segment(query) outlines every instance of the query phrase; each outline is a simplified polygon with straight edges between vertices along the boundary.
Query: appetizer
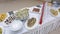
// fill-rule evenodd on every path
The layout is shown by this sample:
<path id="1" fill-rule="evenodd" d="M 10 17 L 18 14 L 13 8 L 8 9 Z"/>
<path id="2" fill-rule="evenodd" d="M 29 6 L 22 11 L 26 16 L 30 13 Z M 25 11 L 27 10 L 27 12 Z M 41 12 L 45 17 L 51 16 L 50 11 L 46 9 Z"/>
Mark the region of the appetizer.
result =
<path id="1" fill-rule="evenodd" d="M 28 27 L 32 27 L 36 22 L 36 18 L 31 18 L 30 20 L 29 18 L 27 25 Z"/>
<path id="2" fill-rule="evenodd" d="M 48 6 L 52 6 L 52 3 L 48 3 L 47 2 Z"/>
<path id="3" fill-rule="evenodd" d="M 0 28 L 0 34 L 2 34 L 2 28 Z"/>
<path id="4" fill-rule="evenodd" d="M 58 9 L 59 11 L 60 13 L 60 8 Z"/>
<path id="5" fill-rule="evenodd" d="M 55 16 L 59 15 L 58 14 L 58 11 L 54 10 L 55 9 L 50 9 L 50 12 Z"/>
<path id="6" fill-rule="evenodd" d="M 13 16 L 8 17 L 5 21 L 6 24 L 10 24 L 15 18 L 15 16 L 11 15 Z"/>
<path id="7" fill-rule="evenodd" d="M 33 12 L 39 12 L 41 10 L 38 8 L 33 8 Z"/>
<path id="8" fill-rule="evenodd" d="M 39 22 L 37 18 L 36 17 L 32 17 L 28 19 L 25 24 L 25 27 L 29 30 L 35 29 L 39 24 L 38 22 Z"/>
<path id="9" fill-rule="evenodd" d="M 2 22 L 7 16 L 7 14 L 5 13 L 1 14 L 0 15 L 0 22 Z"/>
<path id="10" fill-rule="evenodd" d="M 18 19 L 23 20 L 27 19 L 29 14 L 28 11 L 29 9 L 26 8 L 22 10 L 17 10 L 19 11 L 15 13 L 17 14 L 15 14 Z"/>

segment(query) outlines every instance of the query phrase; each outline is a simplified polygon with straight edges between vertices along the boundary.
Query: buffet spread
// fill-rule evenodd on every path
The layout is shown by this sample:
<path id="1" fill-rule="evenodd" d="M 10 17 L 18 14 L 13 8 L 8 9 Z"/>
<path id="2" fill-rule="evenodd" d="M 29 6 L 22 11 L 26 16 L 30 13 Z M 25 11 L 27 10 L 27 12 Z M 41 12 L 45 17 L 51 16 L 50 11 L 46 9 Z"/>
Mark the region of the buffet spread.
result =
<path id="1" fill-rule="evenodd" d="M 53 22 L 54 25 L 53 27 L 54 27 L 52 30 L 55 28 L 54 26 L 58 24 L 57 22 L 59 21 L 59 17 L 60 17 L 60 7 L 52 7 L 52 6 L 48 6 L 46 2 L 45 5 L 42 4 L 42 5 L 38 5 L 38 6 L 26 7 L 15 11 L 11 11 L 6 13 L 0 13 L 0 34 L 48 34 L 46 32 L 49 32 L 52 27 L 51 23 L 52 24 L 51 22 Z M 40 24 L 40 22 L 41 20 L 40 20 L 42 15 L 42 12 L 44 10 L 43 18 L 42 18 L 42 23 Z M 54 24 L 55 21 L 57 24 Z M 38 31 L 38 33 L 37 32 L 35 33 L 35 31 Z M 47 26 L 48 25 L 50 24 L 50 26 Z M 45 27 L 46 25 L 47 27 Z M 45 30 L 44 28 L 46 28 Z M 44 6 L 44 7 L 43 7 Z M 60 24 L 59 24 L 60 25 Z"/>

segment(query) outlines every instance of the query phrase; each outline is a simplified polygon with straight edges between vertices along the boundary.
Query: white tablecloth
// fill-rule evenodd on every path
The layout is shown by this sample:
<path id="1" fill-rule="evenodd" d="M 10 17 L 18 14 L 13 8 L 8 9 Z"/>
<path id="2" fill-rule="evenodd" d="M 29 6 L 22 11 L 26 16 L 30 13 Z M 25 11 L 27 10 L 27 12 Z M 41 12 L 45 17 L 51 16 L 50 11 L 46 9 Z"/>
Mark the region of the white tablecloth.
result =
<path id="1" fill-rule="evenodd" d="M 3 31 L 5 31 L 4 34 L 46 34 L 51 31 L 59 27 L 60 26 L 59 19 L 59 18 L 52 17 L 49 13 L 49 6 L 48 8 L 46 3 L 45 9 L 44 13 L 45 11 L 43 21 L 42 25 L 39 26 L 39 24 L 35 29 L 31 30 L 27 30 L 24 26 L 22 30 L 14 32 L 9 30 L 8 27 L 4 27 L 5 30 Z M 40 15 L 38 17 L 38 14 L 34 15 L 37 16 L 38 19 Z M 0 24 L 2 27 L 3 25 L 0 23 Z M 58 24 L 58 25 L 57 26 L 57 24 Z"/>

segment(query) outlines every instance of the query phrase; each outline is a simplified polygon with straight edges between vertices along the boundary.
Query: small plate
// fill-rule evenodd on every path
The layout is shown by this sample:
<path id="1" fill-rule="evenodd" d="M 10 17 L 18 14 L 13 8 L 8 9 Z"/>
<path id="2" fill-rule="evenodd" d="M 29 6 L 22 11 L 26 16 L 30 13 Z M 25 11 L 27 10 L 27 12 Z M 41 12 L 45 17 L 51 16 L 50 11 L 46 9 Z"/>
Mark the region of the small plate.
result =
<path id="1" fill-rule="evenodd" d="M 35 23 L 32 27 L 28 27 L 27 22 L 28 24 L 28 20 L 26 20 L 25 25 L 25 26 L 28 30 L 35 29 L 39 24 L 39 18 L 40 16 L 41 15 L 32 13 L 29 15 L 29 19 L 34 18 L 36 18 L 36 22 Z"/>
<path id="2" fill-rule="evenodd" d="M 58 9 L 59 8 L 53 7 L 51 8 L 50 9 L 56 10 L 58 13 L 58 15 L 56 16 L 51 13 L 49 9 L 49 11 L 49 14 L 54 17 L 60 17 L 60 15 Z"/>
<path id="3" fill-rule="evenodd" d="M 31 9 L 28 11 L 32 12 L 41 14 L 42 8 L 42 7 L 43 6 L 39 7 L 34 6 L 28 9 Z M 34 8 L 39 9 L 40 9 L 39 12 L 37 12 L 33 11 Z"/>

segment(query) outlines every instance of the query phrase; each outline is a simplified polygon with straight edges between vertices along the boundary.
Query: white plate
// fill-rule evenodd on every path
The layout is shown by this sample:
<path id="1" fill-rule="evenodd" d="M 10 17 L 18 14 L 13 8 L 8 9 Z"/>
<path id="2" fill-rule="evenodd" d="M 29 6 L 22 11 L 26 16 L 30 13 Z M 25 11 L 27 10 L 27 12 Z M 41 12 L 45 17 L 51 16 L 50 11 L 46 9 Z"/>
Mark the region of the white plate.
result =
<path id="1" fill-rule="evenodd" d="M 32 6 L 34 7 L 29 8 L 30 10 L 28 11 L 32 12 L 41 14 L 42 9 L 42 5 L 41 7 Z M 33 9 L 36 8 L 40 9 L 40 11 L 38 12 L 34 12 Z"/>
<path id="2" fill-rule="evenodd" d="M 40 15 L 39 14 L 31 13 L 29 15 L 29 19 L 32 18 L 36 18 L 36 23 L 31 27 L 29 27 L 27 26 L 28 20 L 25 22 L 25 26 L 28 30 L 35 29 L 39 24 L 39 19 Z"/>
<path id="3" fill-rule="evenodd" d="M 59 11 L 58 11 L 59 7 L 53 7 L 49 8 L 49 9 L 53 9 L 59 12 L 58 13 L 58 14 L 59 15 L 55 16 L 50 12 L 50 10 L 49 11 L 49 14 L 54 17 L 59 17 L 60 17 L 60 15 Z"/>
<path id="4" fill-rule="evenodd" d="M 12 31 L 16 31 L 21 30 L 21 29 L 23 26 L 22 22 L 19 20 L 15 20 L 9 25 L 9 29 Z"/>
<path id="5" fill-rule="evenodd" d="M 2 22 L 4 26 L 10 26 L 8 25 L 4 22 L 5 20 L 6 22 L 6 18 L 7 20 L 10 15 L 7 13 L 6 12 L 7 16 L 4 21 Z M 27 8 L 28 9 L 30 8 L 26 7 L 18 10 L 22 10 Z M 17 10 L 12 12 L 14 12 L 14 14 L 19 11 Z"/>

